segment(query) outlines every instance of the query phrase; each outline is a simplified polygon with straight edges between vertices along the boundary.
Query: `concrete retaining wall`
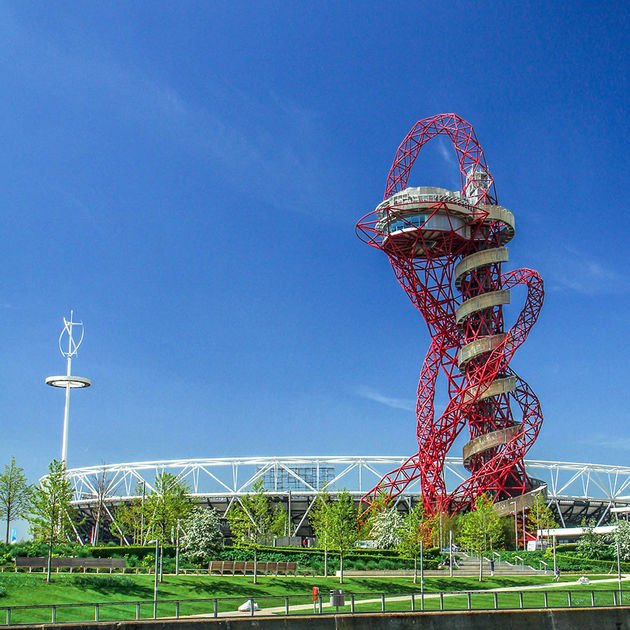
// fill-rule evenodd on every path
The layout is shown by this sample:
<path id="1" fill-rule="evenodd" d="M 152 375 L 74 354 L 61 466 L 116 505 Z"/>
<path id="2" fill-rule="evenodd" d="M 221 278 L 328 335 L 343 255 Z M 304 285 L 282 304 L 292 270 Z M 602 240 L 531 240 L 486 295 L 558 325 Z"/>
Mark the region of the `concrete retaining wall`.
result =
<path id="1" fill-rule="evenodd" d="M 347 614 L 288 617 L 255 617 L 212 619 L 193 619 L 62 624 L 63 630 L 413 630 L 420 628 L 424 630 L 486 630 L 491 629 L 504 630 L 630 630 L 630 607 L 602 608 L 495 611 L 399 613 L 351 615 Z M 49 624 L 21 626 L 22 629 L 52 630 L 61 626 Z"/>

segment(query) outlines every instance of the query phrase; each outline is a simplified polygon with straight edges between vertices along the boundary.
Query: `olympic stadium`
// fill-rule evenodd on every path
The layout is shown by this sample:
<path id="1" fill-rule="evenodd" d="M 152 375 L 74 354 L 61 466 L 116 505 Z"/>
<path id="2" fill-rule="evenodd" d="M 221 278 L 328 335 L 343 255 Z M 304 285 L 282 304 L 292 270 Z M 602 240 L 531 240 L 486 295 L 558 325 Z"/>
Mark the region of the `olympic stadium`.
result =
<path id="1" fill-rule="evenodd" d="M 319 491 L 326 489 L 333 500 L 339 491 L 345 489 L 359 502 L 362 496 L 382 478 L 384 473 L 400 465 L 407 458 L 390 456 L 341 456 L 314 457 L 262 457 L 190 459 L 136 462 L 69 469 L 68 474 L 75 492 L 73 504 L 82 517 L 76 533 L 84 541 L 88 540 L 100 513 L 105 517 L 100 519 L 99 540 L 112 539 L 112 530 L 116 531 L 116 507 L 123 503 L 142 499 L 143 495 L 155 491 L 153 484 L 157 474 L 168 471 L 189 487 L 192 500 L 200 505 L 207 505 L 223 515 L 261 479 L 270 499 L 284 506 L 288 513 L 291 530 L 288 535 L 296 537 L 312 536 L 307 516 Z M 602 525 L 610 521 L 613 507 L 630 507 L 630 467 L 580 463 L 525 460 L 527 472 L 547 485 L 547 501 L 562 527 L 578 526 L 584 518 Z M 443 471 L 448 484 L 455 484 L 468 474 L 461 459 L 448 457 Z M 422 495 L 417 480 L 395 499 L 398 510 L 405 511 L 414 506 Z M 121 533 L 119 537 L 124 544 L 132 542 Z"/>

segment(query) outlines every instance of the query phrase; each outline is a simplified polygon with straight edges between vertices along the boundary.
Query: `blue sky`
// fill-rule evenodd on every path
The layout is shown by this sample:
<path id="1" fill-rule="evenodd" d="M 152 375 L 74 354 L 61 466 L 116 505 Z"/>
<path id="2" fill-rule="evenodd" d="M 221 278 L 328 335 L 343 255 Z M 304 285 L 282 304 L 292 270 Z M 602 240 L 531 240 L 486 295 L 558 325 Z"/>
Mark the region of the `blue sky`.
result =
<path id="1" fill-rule="evenodd" d="M 456 112 L 473 124 L 495 179 L 500 202 L 515 213 L 518 225 L 507 268 L 533 267 L 545 277 L 547 296 L 540 320 L 511 365 L 538 393 L 546 420 L 530 458 L 629 464 L 630 442 L 627 372 L 629 299 L 627 194 L 629 5 L 621 2 L 392 3 L 192 2 L 5 2 L 0 5 L 0 135 L 0 190 L 4 221 L 0 374 L 4 385 L 0 464 L 12 454 L 34 479 L 60 451 L 63 393 L 44 386 L 44 377 L 64 370 L 56 339 L 71 307 L 86 324 L 86 337 L 73 371 L 93 379 L 93 388 L 72 394 L 69 466 L 164 458 L 308 454 L 411 454 L 415 447 L 414 401 L 420 366 L 429 341 L 424 322 L 395 280 L 385 256 L 358 241 L 353 224 L 382 200 L 386 177 L 397 147 L 416 120 L 441 112 Z M 459 176 L 449 145 L 436 140 L 420 153 L 409 184 L 458 187 Z M 513 321 L 524 297 L 515 292 L 507 317 Z"/>

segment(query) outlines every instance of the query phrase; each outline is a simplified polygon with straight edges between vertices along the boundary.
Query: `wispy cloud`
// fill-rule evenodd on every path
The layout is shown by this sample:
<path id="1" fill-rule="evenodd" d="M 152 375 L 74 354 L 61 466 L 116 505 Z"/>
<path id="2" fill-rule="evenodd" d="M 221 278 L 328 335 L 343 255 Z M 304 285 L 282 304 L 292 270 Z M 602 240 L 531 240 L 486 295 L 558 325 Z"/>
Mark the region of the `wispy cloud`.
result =
<path id="1" fill-rule="evenodd" d="M 0 11 L 9 20 L 0 29 L 0 53 L 18 56 L 26 70 L 19 75 L 30 78 L 25 89 L 38 91 L 63 102 L 66 109 L 92 107 L 96 117 L 102 114 L 109 120 L 149 135 L 152 141 L 176 143 L 197 157 L 243 195 L 257 198 L 278 209 L 323 214 L 321 199 L 335 198 L 334 190 L 342 181 L 330 159 L 325 131 L 319 122 L 318 113 L 279 97 L 263 86 L 244 93 L 228 83 L 209 76 L 205 93 L 187 94 L 159 75 L 149 73 L 128 59 L 119 57 L 116 50 L 107 50 L 81 42 L 61 48 L 54 39 L 19 22 L 6 11 Z"/>
<path id="2" fill-rule="evenodd" d="M 415 400 L 403 399 L 386 396 L 370 388 L 361 385 L 357 390 L 356 393 L 363 398 L 382 404 L 391 408 L 409 411 L 415 411 Z"/>
<path id="3" fill-rule="evenodd" d="M 458 166 L 458 164 L 454 150 L 443 137 L 439 136 L 436 140 L 437 146 L 441 156 L 449 166 Z"/>
<path id="4" fill-rule="evenodd" d="M 611 436 L 601 435 L 600 436 L 596 436 L 583 441 L 583 443 L 599 447 L 626 451 L 630 451 L 630 437 L 615 437 L 614 440 Z"/>
<path id="5" fill-rule="evenodd" d="M 554 256 L 549 263 L 551 274 L 547 274 L 549 278 L 548 286 L 549 290 L 568 290 L 591 296 L 622 293 L 628 290 L 630 284 L 627 278 L 603 260 L 599 260 L 583 252 L 564 247 L 560 254 Z"/>

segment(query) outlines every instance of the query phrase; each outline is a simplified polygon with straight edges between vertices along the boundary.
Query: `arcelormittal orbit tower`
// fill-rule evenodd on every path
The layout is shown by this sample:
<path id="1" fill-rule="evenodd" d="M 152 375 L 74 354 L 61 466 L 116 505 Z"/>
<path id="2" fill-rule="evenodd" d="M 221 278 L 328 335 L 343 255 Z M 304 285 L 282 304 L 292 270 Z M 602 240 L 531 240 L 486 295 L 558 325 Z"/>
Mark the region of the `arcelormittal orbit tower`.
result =
<path id="1" fill-rule="evenodd" d="M 467 508 L 483 492 L 505 513 L 528 506 L 538 483 L 526 474 L 523 459 L 537 437 L 542 420 L 539 401 L 528 385 L 510 367 L 510 361 L 537 319 L 544 298 L 543 281 L 537 272 L 526 268 L 502 273 L 501 265 L 508 261 L 507 243 L 515 236 L 514 214 L 498 204 L 494 183 L 472 126 L 455 114 L 442 114 L 417 122 L 399 147 L 387 180 L 383 203 L 357 223 L 358 237 L 387 254 L 399 282 L 426 321 L 431 341 L 420 375 L 416 409 L 418 450 L 402 466 L 386 475 L 362 500 L 370 506 L 382 495 L 394 499 L 410 482 L 419 479 L 425 508 L 431 513 L 452 512 Z M 454 192 L 434 187 L 408 187 L 409 173 L 423 144 L 439 134 L 449 137 L 454 147 L 460 167 L 461 191 Z M 445 458 L 459 433 L 466 428 L 470 437 L 463 449 L 463 462 L 470 476 L 448 492 L 443 472 Z M 503 305 L 510 303 L 510 290 L 517 285 L 525 285 L 527 292 L 523 308 L 510 328 L 504 325 Z M 446 377 L 449 401 L 440 415 L 434 408 L 435 389 L 440 374 Z"/>

